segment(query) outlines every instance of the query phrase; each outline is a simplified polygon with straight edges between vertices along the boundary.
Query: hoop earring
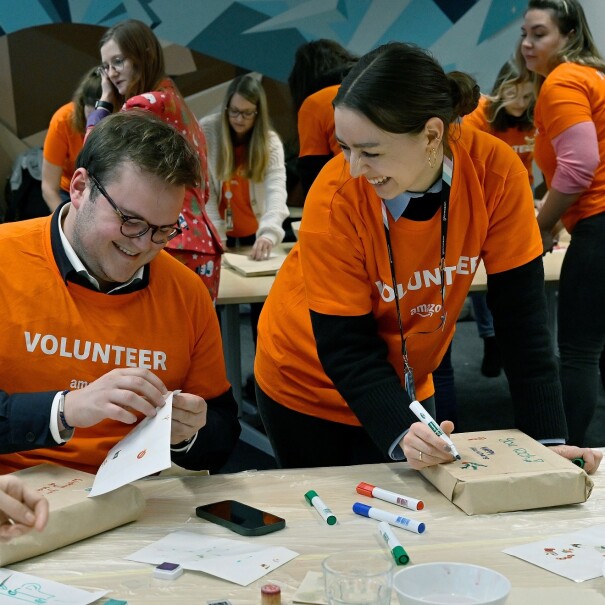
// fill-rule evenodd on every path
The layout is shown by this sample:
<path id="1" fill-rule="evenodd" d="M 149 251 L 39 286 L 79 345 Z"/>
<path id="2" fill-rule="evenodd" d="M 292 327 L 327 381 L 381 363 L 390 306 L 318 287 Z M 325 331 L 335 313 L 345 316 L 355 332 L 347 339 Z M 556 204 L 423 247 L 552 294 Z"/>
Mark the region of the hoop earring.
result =
<path id="1" fill-rule="evenodd" d="M 428 161 L 428 163 L 430 168 L 434 168 L 436 164 L 437 158 L 437 151 L 436 147 L 434 147 L 429 150 Z"/>

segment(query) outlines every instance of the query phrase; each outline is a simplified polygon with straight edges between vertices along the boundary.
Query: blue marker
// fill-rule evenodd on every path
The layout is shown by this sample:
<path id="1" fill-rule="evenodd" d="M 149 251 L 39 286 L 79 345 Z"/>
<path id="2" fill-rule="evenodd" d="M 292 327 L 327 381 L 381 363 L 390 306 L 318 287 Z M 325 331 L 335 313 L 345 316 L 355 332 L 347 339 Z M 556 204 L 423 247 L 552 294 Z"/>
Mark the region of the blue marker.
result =
<path id="1" fill-rule="evenodd" d="M 391 525 L 405 529 L 412 532 L 420 534 L 424 532 L 426 528 L 424 523 L 398 515 L 373 507 L 357 502 L 353 505 L 352 509 L 356 514 L 374 519 L 379 521 L 383 521 Z"/>

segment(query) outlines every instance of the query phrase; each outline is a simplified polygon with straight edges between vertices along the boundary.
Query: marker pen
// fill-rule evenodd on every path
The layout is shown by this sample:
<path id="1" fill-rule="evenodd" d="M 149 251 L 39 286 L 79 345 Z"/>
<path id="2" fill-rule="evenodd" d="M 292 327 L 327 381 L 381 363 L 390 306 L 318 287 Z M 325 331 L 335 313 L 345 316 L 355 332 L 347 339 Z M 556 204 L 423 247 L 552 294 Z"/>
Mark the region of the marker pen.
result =
<path id="1" fill-rule="evenodd" d="M 426 527 L 424 523 L 388 512 L 380 509 L 357 502 L 352 507 L 353 512 L 359 515 L 375 519 L 375 520 L 387 522 L 387 523 L 407 530 L 416 533 L 420 534 L 424 532 Z"/>
<path id="2" fill-rule="evenodd" d="M 388 523 L 381 521 L 379 524 L 379 532 L 386 542 L 397 565 L 406 565 L 410 559 L 405 550 L 395 536 Z"/>
<path id="3" fill-rule="evenodd" d="M 325 521 L 329 525 L 334 525 L 337 521 L 336 517 L 333 513 L 331 509 L 325 504 L 314 490 L 309 490 L 304 496 L 308 503 L 314 507 Z"/>
<path id="4" fill-rule="evenodd" d="M 583 458 L 574 458 L 570 461 L 572 461 L 572 463 L 583 469 L 585 464 L 585 462 Z"/>
<path id="5" fill-rule="evenodd" d="M 436 422 L 419 402 L 415 400 L 409 405 L 409 409 L 413 412 L 420 421 L 426 425 L 440 438 L 447 444 L 446 449 L 458 460 L 462 460 L 454 444 L 447 434 L 445 434 Z"/>
<path id="6" fill-rule="evenodd" d="M 374 497 L 382 500 L 391 503 L 413 510 L 421 510 L 425 507 L 423 501 L 398 494 L 375 486 L 366 482 L 362 482 L 357 485 L 356 489 L 357 493 L 370 497 Z"/>

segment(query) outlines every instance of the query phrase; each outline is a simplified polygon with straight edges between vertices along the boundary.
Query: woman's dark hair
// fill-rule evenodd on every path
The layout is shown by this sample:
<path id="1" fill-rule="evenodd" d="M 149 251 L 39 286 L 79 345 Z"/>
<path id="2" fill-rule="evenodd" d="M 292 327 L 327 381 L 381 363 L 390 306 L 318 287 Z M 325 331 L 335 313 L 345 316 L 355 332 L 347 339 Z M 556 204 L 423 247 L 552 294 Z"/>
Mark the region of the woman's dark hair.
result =
<path id="1" fill-rule="evenodd" d="M 535 94 L 532 94 L 532 99 L 523 114 L 515 119 L 506 112 L 506 106 L 510 101 L 509 91 L 513 91 L 515 98 L 518 93 L 518 87 L 527 83 L 534 84 L 533 74 L 525 70 L 520 70 L 515 61 L 510 60 L 503 65 L 498 73 L 490 95 L 487 96 L 488 101 L 485 107 L 486 120 L 494 131 L 500 132 L 507 131 L 513 121 L 515 127 L 521 130 L 533 130 L 533 111 L 535 104 Z"/>
<path id="2" fill-rule="evenodd" d="M 387 132 L 416 134 L 422 131 L 427 121 L 434 116 L 441 119 L 444 125 L 444 143 L 447 143 L 448 127 L 456 120 L 474 110 L 477 106 L 480 95 L 479 87 L 473 78 L 462 72 L 445 73 L 442 68 L 429 52 L 413 44 L 392 42 L 379 47 L 363 56 L 351 70 L 343 81 L 333 103 L 335 107 L 342 106 L 358 111 L 379 128 Z"/>
<path id="3" fill-rule="evenodd" d="M 158 84 L 165 76 L 165 68 L 163 51 L 158 39 L 150 28 L 144 23 L 138 20 L 130 19 L 118 23 L 107 30 L 99 42 L 99 49 L 111 40 L 115 41 L 124 57 L 132 62 L 134 69 L 135 76 L 125 96 L 126 100 L 136 95 L 156 89 Z"/>
<path id="4" fill-rule="evenodd" d="M 288 79 L 288 83 L 296 112 L 308 96 L 321 89 L 331 85 L 339 84 L 358 59 L 356 55 L 351 53 L 337 42 L 329 39 L 320 39 L 302 44 L 296 51 L 294 64 Z"/>

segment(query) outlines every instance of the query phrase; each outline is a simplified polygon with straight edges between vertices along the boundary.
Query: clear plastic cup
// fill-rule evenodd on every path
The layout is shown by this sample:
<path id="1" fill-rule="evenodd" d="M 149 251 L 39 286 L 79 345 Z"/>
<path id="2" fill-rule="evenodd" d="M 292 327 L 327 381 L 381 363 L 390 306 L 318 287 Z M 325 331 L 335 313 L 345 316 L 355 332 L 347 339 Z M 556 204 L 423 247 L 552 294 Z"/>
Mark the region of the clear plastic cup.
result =
<path id="1" fill-rule="evenodd" d="M 329 556 L 323 561 L 322 565 L 324 576 L 326 597 L 329 605 L 389 605 L 391 600 L 393 572 L 394 567 L 391 561 L 381 554 L 375 552 L 352 551 L 335 553 Z"/>

